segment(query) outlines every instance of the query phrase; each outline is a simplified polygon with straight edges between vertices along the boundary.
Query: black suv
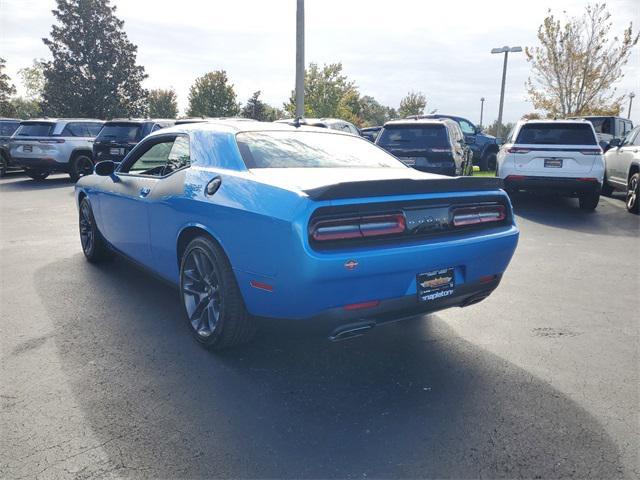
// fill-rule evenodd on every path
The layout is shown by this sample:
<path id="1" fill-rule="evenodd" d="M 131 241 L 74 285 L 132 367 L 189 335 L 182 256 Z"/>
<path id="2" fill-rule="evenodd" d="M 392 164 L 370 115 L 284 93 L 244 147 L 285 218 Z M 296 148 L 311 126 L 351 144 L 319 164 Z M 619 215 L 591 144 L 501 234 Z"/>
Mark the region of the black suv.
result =
<path id="1" fill-rule="evenodd" d="M 115 119 L 106 122 L 96 138 L 93 147 L 93 156 L 94 162 L 109 160 L 116 162 L 121 162 L 128 152 L 141 140 L 149 134 L 160 129 L 175 125 L 175 120 L 161 119 Z"/>
<path id="2" fill-rule="evenodd" d="M 619 144 L 633 128 L 633 124 L 631 120 L 619 117 L 609 116 L 586 116 L 584 117 L 572 117 L 578 119 L 584 119 L 592 123 L 596 132 L 600 146 L 606 151 L 611 147 L 611 140 L 619 140 Z"/>
<path id="3" fill-rule="evenodd" d="M 21 120 L 9 118 L 0 118 L 0 177 L 2 177 L 6 174 L 7 170 L 11 168 L 11 159 L 9 151 L 9 140 L 10 138 L 20 125 Z"/>
<path id="4" fill-rule="evenodd" d="M 441 114 L 431 114 L 415 117 L 418 118 L 443 119 L 443 118 L 450 119 L 456 122 L 460 127 L 464 136 L 465 141 L 469 146 L 473 155 L 473 164 L 479 166 L 480 171 L 494 170 L 496 166 L 496 162 L 499 146 L 496 137 L 484 133 L 481 128 L 475 125 L 470 121 L 464 118 L 457 116 Z"/>
<path id="5" fill-rule="evenodd" d="M 452 176 L 471 175 L 473 171 L 471 152 L 457 123 L 448 119 L 416 119 L 412 120 L 395 120 L 386 123 L 377 137 L 375 143 L 395 156 L 406 165 L 422 171 Z"/>

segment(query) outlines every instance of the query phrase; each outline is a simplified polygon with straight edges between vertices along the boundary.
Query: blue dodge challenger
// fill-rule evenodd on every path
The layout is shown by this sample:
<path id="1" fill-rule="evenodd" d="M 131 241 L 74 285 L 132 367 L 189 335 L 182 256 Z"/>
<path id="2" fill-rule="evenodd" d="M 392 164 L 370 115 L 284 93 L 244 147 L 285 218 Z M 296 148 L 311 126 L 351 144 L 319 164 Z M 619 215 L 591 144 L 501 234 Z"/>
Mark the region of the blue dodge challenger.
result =
<path id="1" fill-rule="evenodd" d="M 118 164 L 108 161 L 97 163 L 94 174 L 82 178 L 76 185 L 81 245 L 87 260 L 98 263 L 116 251 L 178 286 L 189 327 L 198 341 L 209 348 L 220 349 L 248 341 L 254 333 L 256 317 L 290 319 L 322 325 L 332 341 L 358 335 L 379 324 L 455 306 L 467 306 L 483 300 L 497 287 L 518 243 L 518 233 L 508 196 L 500 188 L 500 179 L 464 177 L 454 178 L 418 172 L 363 138 L 319 128 L 247 121 L 223 120 L 165 128 L 145 138 Z"/>

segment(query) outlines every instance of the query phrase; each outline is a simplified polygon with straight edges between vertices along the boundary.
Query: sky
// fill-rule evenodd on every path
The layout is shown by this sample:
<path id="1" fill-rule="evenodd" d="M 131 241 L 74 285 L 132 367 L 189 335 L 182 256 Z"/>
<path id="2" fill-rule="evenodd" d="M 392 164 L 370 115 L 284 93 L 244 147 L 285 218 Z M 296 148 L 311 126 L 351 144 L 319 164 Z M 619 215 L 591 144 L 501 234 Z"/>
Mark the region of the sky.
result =
<path id="1" fill-rule="evenodd" d="M 497 119 L 503 56 L 489 53 L 494 46 L 535 46 L 537 29 L 550 7 L 556 14 L 581 15 L 587 2 L 575 0 L 488 0 L 484 1 L 374 0 L 305 0 L 306 64 L 342 62 L 344 73 L 356 83 L 361 94 L 371 95 L 385 105 L 396 107 L 408 91 L 422 91 L 427 97 L 427 110 L 464 116 L 477 123 L 480 115 L 480 98 L 485 97 L 484 124 Z M 186 109 L 189 87 L 196 78 L 209 71 L 224 69 L 234 85 L 239 101 L 245 102 L 255 90 L 262 90 L 262 100 L 279 107 L 288 100 L 295 83 L 295 0 L 113 0 L 130 40 L 138 46 L 138 62 L 144 65 L 149 76 L 145 83 L 146 88 L 175 88 L 182 113 Z M 56 0 L 0 0 L 0 54 L 7 62 L 7 72 L 21 92 L 17 70 L 30 65 L 34 58 L 49 58 L 49 52 L 41 40 L 49 34 L 54 19 L 51 12 Z M 514 121 L 535 109 L 527 100 L 525 84 L 530 72 L 524 53 L 509 55 L 503 121 Z M 631 22 L 640 28 L 640 0 L 609 0 L 608 4 L 613 20 L 612 33 L 619 34 Z M 624 70 L 625 76 L 616 85 L 619 92 L 640 94 L 640 44 Z M 631 118 L 640 123 L 640 97 L 636 97 Z"/>

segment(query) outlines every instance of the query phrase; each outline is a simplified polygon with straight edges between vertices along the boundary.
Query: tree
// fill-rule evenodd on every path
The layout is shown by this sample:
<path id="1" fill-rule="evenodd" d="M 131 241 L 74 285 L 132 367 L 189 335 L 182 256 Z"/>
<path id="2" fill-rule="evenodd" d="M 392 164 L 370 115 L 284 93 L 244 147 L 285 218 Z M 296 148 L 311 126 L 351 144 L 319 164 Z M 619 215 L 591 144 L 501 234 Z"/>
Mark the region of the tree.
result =
<path id="1" fill-rule="evenodd" d="M 305 117 L 330 117 L 339 118 L 357 123 L 357 115 L 359 107 L 359 95 L 354 83 L 342 74 L 342 63 L 325 65 L 320 69 L 316 63 L 311 63 L 305 71 Z M 289 102 L 284 104 L 284 109 L 290 116 L 295 116 L 295 92 L 292 92 Z"/>
<path id="2" fill-rule="evenodd" d="M 24 119 L 37 118 L 42 116 L 42 110 L 39 102 L 22 96 L 15 97 L 10 100 L 12 115 L 17 118 Z"/>
<path id="3" fill-rule="evenodd" d="M 202 116 L 219 117 L 234 116 L 239 113 L 239 105 L 236 101 L 236 95 L 233 85 L 228 83 L 227 73 L 223 70 L 210 72 L 196 79 L 190 89 L 189 98 L 189 105 L 187 115 L 192 116 Z"/>
<path id="4" fill-rule="evenodd" d="M 398 115 L 402 118 L 407 117 L 413 115 L 422 115 L 427 103 L 426 98 L 424 94 L 420 92 L 415 92 L 411 91 L 401 100 L 398 112 Z"/>
<path id="5" fill-rule="evenodd" d="M 619 113 L 624 97 L 617 95 L 613 84 L 623 76 L 622 68 L 628 61 L 632 48 L 637 44 L 639 36 L 633 34 L 631 23 L 624 31 L 622 37 L 609 38 L 612 23 L 605 4 L 588 5 L 582 17 L 559 20 L 550 11 L 539 28 L 537 36 L 540 43 L 538 47 L 525 49 L 527 59 L 531 64 L 532 75 L 527 82 L 527 90 L 534 107 L 542 110 L 552 117 L 563 117 L 604 113 L 613 114 Z"/>
<path id="6" fill-rule="evenodd" d="M 105 118 L 121 116 L 139 116 L 145 113 L 147 92 L 140 84 L 147 76 L 143 67 L 136 64 L 137 47 L 129 41 L 123 29 L 124 22 L 115 16 L 116 7 L 110 5 L 110 0 L 57 0 L 57 8 L 52 11 L 58 23 L 52 26 L 50 38 L 42 40 L 50 50 L 53 58 L 44 65 L 45 84 L 43 94 L 43 107 L 45 114 L 53 116 L 75 116 Z"/>
<path id="7" fill-rule="evenodd" d="M 256 91 L 246 103 L 241 112 L 241 116 L 245 118 L 249 118 L 261 121 L 272 121 L 276 120 L 277 110 L 262 101 L 259 98 L 261 91 Z"/>
<path id="8" fill-rule="evenodd" d="M 397 113 L 395 109 L 382 105 L 371 96 L 365 95 L 360 98 L 360 102 L 359 117 L 361 118 L 363 126 L 377 126 L 382 125 L 387 121 L 396 117 Z"/>
<path id="9" fill-rule="evenodd" d="M 13 108 L 10 102 L 10 97 L 16 93 L 15 86 L 11 83 L 11 79 L 4 71 L 6 63 L 5 59 L 0 58 L 0 116 L 14 116 Z"/>
<path id="10" fill-rule="evenodd" d="M 148 100 L 148 115 L 152 118 L 176 118 L 178 113 L 177 95 L 173 89 L 155 89 L 149 91 Z"/>
<path id="11" fill-rule="evenodd" d="M 27 99 L 39 102 L 41 102 L 45 84 L 44 68 L 46 63 L 44 59 L 34 59 L 31 67 L 26 67 L 19 70 L 18 73 L 26 92 Z"/>
<path id="12" fill-rule="evenodd" d="M 496 120 L 486 129 L 486 133 L 494 136 L 498 136 L 499 132 L 503 138 L 507 136 L 511 131 L 515 125 L 515 123 L 510 123 L 502 124 L 500 129 L 498 129 L 498 121 Z"/>

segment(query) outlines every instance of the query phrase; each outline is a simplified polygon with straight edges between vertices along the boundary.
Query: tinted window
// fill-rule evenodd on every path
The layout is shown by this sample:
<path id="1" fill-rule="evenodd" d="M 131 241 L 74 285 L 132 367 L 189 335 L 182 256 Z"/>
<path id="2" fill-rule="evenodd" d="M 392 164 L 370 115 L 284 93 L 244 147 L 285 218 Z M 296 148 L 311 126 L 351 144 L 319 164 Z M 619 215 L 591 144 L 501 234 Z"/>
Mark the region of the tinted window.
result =
<path id="1" fill-rule="evenodd" d="M 49 136 L 53 128 L 54 123 L 30 123 L 22 124 L 15 133 L 15 136 L 26 137 Z"/>
<path id="2" fill-rule="evenodd" d="M 363 139 L 349 135 L 345 135 L 317 132 L 282 132 L 274 131 L 272 132 L 253 132 L 241 133 L 236 136 L 241 154 L 247 168 L 309 168 L 352 167 L 397 168 L 406 168 L 392 156 Z"/>
<path id="3" fill-rule="evenodd" d="M 541 124 L 533 123 L 523 125 L 517 137 L 516 143 L 521 144 L 569 145 L 598 145 L 590 124 Z"/>
<path id="4" fill-rule="evenodd" d="M 112 123 L 104 125 L 98 136 L 99 140 L 113 140 L 123 142 L 137 142 L 140 138 L 141 126 L 138 124 L 110 124 Z"/>
<path id="5" fill-rule="evenodd" d="M 129 168 L 123 171 L 139 174 L 159 176 L 163 175 L 164 169 L 167 163 L 169 155 L 172 149 L 175 140 L 170 140 L 168 141 L 155 144 L 142 154 Z"/>
<path id="6" fill-rule="evenodd" d="M 609 118 L 590 117 L 586 117 L 586 120 L 590 121 L 595 129 L 596 133 L 603 134 L 601 133 L 614 135 L 613 123 L 613 119 Z"/>
<path id="7" fill-rule="evenodd" d="M 167 174 L 190 165 L 190 153 L 189 138 L 181 136 L 176 138 L 174 143 L 168 156 L 167 163 L 164 174 Z"/>
<path id="8" fill-rule="evenodd" d="M 102 125 L 97 123 L 77 122 L 74 122 L 67 124 L 61 133 L 61 136 L 84 137 L 95 137 L 100 130 Z"/>
<path id="9" fill-rule="evenodd" d="M 0 122 L 0 136 L 11 136 L 16 130 L 19 126 L 19 122 Z"/>
<path id="10" fill-rule="evenodd" d="M 420 149 L 429 148 L 448 148 L 450 147 L 446 129 L 444 125 L 423 125 L 418 127 L 410 126 L 390 126 L 383 129 L 377 142 L 380 146 L 387 147 L 410 148 Z"/>
<path id="11" fill-rule="evenodd" d="M 463 133 L 465 134 L 472 135 L 476 133 L 475 130 L 474 126 L 469 122 L 463 119 L 459 119 L 458 122 Z"/>

